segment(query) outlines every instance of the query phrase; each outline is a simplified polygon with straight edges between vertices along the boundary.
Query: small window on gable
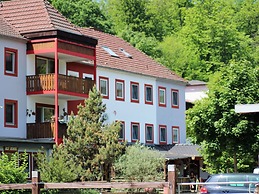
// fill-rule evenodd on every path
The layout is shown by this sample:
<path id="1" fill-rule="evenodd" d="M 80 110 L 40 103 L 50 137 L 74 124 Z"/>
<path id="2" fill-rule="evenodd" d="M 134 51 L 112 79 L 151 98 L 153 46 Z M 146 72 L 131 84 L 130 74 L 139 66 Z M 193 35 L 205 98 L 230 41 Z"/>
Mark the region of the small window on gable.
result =
<path id="1" fill-rule="evenodd" d="M 122 48 L 120 48 L 120 50 L 126 57 L 131 58 L 132 58 L 132 55 L 127 52 Z"/>
<path id="2" fill-rule="evenodd" d="M 109 54 L 114 57 L 119 57 L 115 52 L 108 47 L 106 46 L 102 46 L 103 49 Z"/>

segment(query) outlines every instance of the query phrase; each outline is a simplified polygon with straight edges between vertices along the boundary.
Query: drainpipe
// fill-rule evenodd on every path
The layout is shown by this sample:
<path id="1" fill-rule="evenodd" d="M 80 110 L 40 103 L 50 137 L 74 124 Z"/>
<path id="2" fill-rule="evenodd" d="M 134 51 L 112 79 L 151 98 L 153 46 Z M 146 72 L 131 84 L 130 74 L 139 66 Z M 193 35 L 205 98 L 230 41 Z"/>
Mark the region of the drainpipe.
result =
<path id="1" fill-rule="evenodd" d="M 55 139 L 55 143 L 58 144 L 59 144 L 58 133 L 58 111 L 59 113 L 58 108 L 58 70 L 59 72 L 58 63 L 58 40 L 59 39 L 55 38 L 55 74 L 54 79 L 56 80 L 54 80 L 55 96 L 55 133 L 54 131 Z"/>
<path id="2" fill-rule="evenodd" d="M 95 84 L 97 84 L 96 78 L 97 70 L 96 56 L 96 46 L 94 49 L 94 78 Z M 97 87 L 98 86 L 96 86 L 96 87 Z"/>

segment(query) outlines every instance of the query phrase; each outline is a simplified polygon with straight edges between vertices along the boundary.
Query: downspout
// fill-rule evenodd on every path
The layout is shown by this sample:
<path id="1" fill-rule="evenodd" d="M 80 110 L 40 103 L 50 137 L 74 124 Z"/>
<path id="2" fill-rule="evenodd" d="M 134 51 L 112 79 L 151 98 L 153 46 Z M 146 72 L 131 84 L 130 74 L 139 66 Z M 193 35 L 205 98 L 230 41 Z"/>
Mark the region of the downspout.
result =
<path id="1" fill-rule="evenodd" d="M 55 133 L 54 131 L 55 137 L 55 143 L 58 144 L 59 144 L 58 133 L 58 111 L 59 113 L 58 108 L 58 70 L 59 72 L 58 63 L 58 40 L 59 39 L 55 38 L 55 74 L 54 78 L 55 78 L 54 82 L 55 94 Z"/>
<path id="2" fill-rule="evenodd" d="M 97 84 L 96 77 L 97 77 L 96 73 L 97 75 L 97 69 L 96 56 L 96 46 L 94 49 L 94 78 L 95 84 Z M 97 86 L 96 85 L 96 87 L 97 87 Z"/>

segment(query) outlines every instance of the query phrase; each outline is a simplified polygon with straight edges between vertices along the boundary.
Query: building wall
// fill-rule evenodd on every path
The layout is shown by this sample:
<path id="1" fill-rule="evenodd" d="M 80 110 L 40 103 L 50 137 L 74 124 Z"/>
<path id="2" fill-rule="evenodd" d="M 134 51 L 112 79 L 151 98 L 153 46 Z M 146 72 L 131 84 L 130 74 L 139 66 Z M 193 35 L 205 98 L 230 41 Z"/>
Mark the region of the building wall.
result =
<path id="1" fill-rule="evenodd" d="M 22 138 L 26 138 L 26 44 L 24 41 L 17 39 L 11 39 L 7 37 L 0 36 L 0 84 L 1 82 L 0 89 L 1 90 L 0 95 L 0 135 L 1 137 Z M 5 47 L 18 50 L 18 73 L 17 77 L 5 75 L 4 70 L 4 49 Z M 18 127 L 4 127 L 4 99 L 14 100 L 18 102 Z"/>
<path id="2" fill-rule="evenodd" d="M 157 81 L 157 85 L 155 95 L 157 96 L 154 98 L 158 99 L 158 88 L 162 86 L 166 88 L 166 107 L 159 106 L 159 102 L 156 102 L 157 110 L 157 117 L 158 125 L 166 125 L 167 129 L 167 140 L 170 145 L 172 142 L 172 138 L 173 134 L 172 131 L 172 127 L 179 127 L 179 143 L 186 143 L 186 132 L 185 111 L 186 110 L 185 103 L 185 85 L 183 84 L 179 84 L 179 82 L 171 81 L 159 81 L 161 80 Z M 171 93 L 172 89 L 174 90 L 178 90 L 179 98 L 179 106 L 178 108 L 174 108 L 172 107 L 171 98 Z"/>
<path id="3" fill-rule="evenodd" d="M 97 86 L 99 89 L 99 77 L 105 77 L 109 79 L 109 99 L 103 99 L 103 101 L 107 107 L 106 113 L 107 113 L 108 122 L 110 123 L 115 120 L 124 121 L 125 125 L 125 137 L 128 142 L 131 142 L 131 122 L 135 122 L 140 124 L 140 142 L 145 144 L 145 124 L 152 124 L 154 128 L 154 144 L 159 144 L 159 125 L 166 125 L 168 130 L 171 131 L 172 126 L 179 126 L 181 132 L 180 137 L 180 143 L 184 143 L 186 135 L 185 132 L 185 116 L 184 109 L 185 111 L 184 92 L 184 85 L 179 85 L 175 82 L 169 82 L 157 81 L 156 78 L 141 75 L 120 71 L 98 67 L 97 70 Z M 173 109 L 169 106 L 169 102 L 167 107 L 158 107 L 158 86 L 166 87 L 167 95 L 167 101 L 170 100 L 169 95 L 171 91 L 171 88 L 179 89 L 180 93 L 180 104 L 179 109 Z M 124 80 L 125 90 L 125 101 L 119 101 L 115 99 L 115 79 Z M 130 83 L 131 81 L 139 83 L 139 103 L 135 103 L 131 102 L 130 97 Z M 153 105 L 145 104 L 145 98 L 144 85 L 148 84 L 153 86 Z M 171 132 L 167 133 L 167 144 L 172 144 Z"/>

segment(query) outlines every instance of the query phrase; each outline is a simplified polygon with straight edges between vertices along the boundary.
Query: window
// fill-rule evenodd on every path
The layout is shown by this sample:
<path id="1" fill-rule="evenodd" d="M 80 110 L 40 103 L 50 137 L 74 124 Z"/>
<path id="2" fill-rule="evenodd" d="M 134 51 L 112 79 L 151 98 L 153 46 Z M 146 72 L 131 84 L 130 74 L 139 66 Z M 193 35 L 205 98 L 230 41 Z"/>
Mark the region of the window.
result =
<path id="1" fill-rule="evenodd" d="M 116 100 L 124 101 L 124 82 L 125 81 L 116 79 L 115 82 L 116 91 L 114 92 L 116 92 L 115 97 L 116 95 Z"/>
<path id="2" fill-rule="evenodd" d="M 104 98 L 108 99 L 109 97 L 109 83 L 108 78 L 104 77 L 99 77 L 99 85 L 100 83 L 99 88 L 100 92 L 103 98 Z"/>
<path id="3" fill-rule="evenodd" d="M 172 108 L 179 108 L 179 91 L 174 89 L 172 89 L 171 92 L 171 102 Z"/>
<path id="4" fill-rule="evenodd" d="M 120 125 L 119 138 L 120 142 L 121 141 L 125 140 L 125 122 L 124 121 L 120 121 Z"/>
<path id="5" fill-rule="evenodd" d="M 145 127 L 146 132 L 145 130 L 146 137 L 146 143 L 153 143 L 153 125 L 151 124 L 146 124 Z"/>
<path id="6" fill-rule="evenodd" d="M 179 127 L 173 126 L 172 129 L 172 143 L 179 143 Z"/>
<path id="7" fill-rule="evenodd" d="M 166 107 L 166 88 L 164 87 L 160 87 L 158 88 L 159 96 L 158 94 L 159 98 L 159 106 Z"/>
<path id="8" fill-rule="evenodd" d="M 53 59 L 44 58 L 40 57 L 36 57 L 36 75 L 42 74 L 46 74 L 55 73 L 55 63 Z"/>
<path id="9" fill-rule="evenodd" d="M 154 86 L 150 85 L 145 84 L 145 104 L 153 104 L 153 87 Z"/>
<path id="10" fill-rule="evenodd" d="M 36 122 L 38 123 L 49 122 L 53 121 L 53 117 L 55 114 L 55 107 L 54 105 L 44 104 L 36 103 Z"/>
<path id="11" fill-rule="evenodd" d="M 114 57 L 119 57 L 117 54 L 108 47 L 106 46 L 102 46 L 103 49 L 109 54 Z"/>
<path id="12" fill-rule="evenodd" d="M 134 102 L 139 103 L 139 83 L 134 82 L 130 82 L 131 88 L 131 102 Z"/>
<path id="13" fill-rule="evenodd" d="M 5 75 L 16 76 L 18 75 L 18 51 L 15 49 L 5 48 L 5 68 L 4 66 L 5 70 Z"/>
<path id="14" fill-rule="evenodd" d="M 131 135 L 132 139 L 131 138 L 132 142 L 137 142 L 135 141 L 139 140 L 140 133 L 139 124 L 140 123 L 131 123 L 131 133 L 132 137 Z"/>
<path id="15" fill-rule="evenodd" d="M 126 57 L 131 58 L 132 58 L 132 55 L 127 52 L 122 48 L 120 48 L 120 50 Z"/>
<path id="16" fill-rule="evenodd" d="M 16 128 L 18 127 L 18 101 L 13 100 L 9 100 L 5 99 L 5 127 L 9 127 Z"/>
<path id="17" fill-rule="evenodd" d="M 164 125 L 159 125 L 159 138 L 160 144 L 166 144 L 167 142 L 167 135 L 166 126 Z"/>

